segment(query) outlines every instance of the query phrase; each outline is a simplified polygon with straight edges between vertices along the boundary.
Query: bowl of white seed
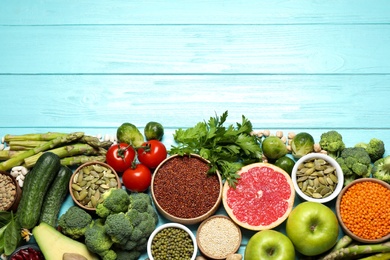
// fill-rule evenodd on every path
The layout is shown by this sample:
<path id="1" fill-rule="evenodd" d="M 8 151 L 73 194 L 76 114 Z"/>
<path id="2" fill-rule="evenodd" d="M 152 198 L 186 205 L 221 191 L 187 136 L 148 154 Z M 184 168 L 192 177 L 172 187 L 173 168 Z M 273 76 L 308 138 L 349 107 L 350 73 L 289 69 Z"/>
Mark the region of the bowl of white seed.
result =
<path id="1" fill-rule="evenodd" d="M 304 200 L 321 203 L 326 203 L 336 198 L 343 188 L 344 182 L 344 176 L 341 168 L 335 159 L 328 155 L 319 153 L 309 153 L 298 160 L 294 165 L 291 176 L 295 190 L 299 197 Z"/>

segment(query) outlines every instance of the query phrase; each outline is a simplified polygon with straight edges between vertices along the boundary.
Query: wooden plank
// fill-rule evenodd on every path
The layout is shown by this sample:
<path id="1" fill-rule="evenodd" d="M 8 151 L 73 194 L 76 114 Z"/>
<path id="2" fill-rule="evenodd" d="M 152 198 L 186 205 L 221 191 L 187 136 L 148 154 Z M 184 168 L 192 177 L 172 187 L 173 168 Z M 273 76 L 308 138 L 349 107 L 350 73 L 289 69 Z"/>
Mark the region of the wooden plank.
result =
<path id="1" fill-rule="evenodd" d="M 160 121 L 167 128 L 189 127 L 216 114 L 229 110 L 229 123 L 240 121 L 243 114 L 250 119 L 256 128 L 299 128 L 386 129 L 390 128 L 389 112 L 390 75 L 358 75 L 350 76 L 328 75 L 180 75 L 175 76 L 167 75 L 99 75 L 25 75 L 2 75 L 0 79 L 3 100 L 0 105 L 2 113 L 1 128 L 38 128 L 42 127 L 65 128 L 105 128 L 116 127 L 127 120 L 140 127 L 144 126 L 149 121 Z"/>
<path id="2" fill-rule="evenodd" d="M 50 24 L 54 25 L 73 24 L 298 24 L 307 23 L 311 24 L 322 23 L 390 23 L 390 2 L 386 0 L 376 0 L 374 4 L 365 0 L 348 0 L 340 1 L 336 0 L 320 1 L 313 0 L 296 2 L 292 0 L 284 1 L 275 0 L 265 1 L 204 0 L 198 1 L 167 1 L 163 0 L 145 1 L 96 1 L 88 0 L 84 1 L 70 0 L 65 2 L 61 1 L 43 0 L 34 2 L 24 1 L 2 0 L 0 4 L 0 25 L 45 25 Z"/>
<path id="3" fill-rule="evenodd" d="M 126 74 L 151 73 L 183 74 L 192 73 L 244 73 L 267 74 L 286 74 L 341 73 L 345 74 L 364 73 L 388 73 L 390 68 L 390 24 L 384 25 L 298 25 L 242 26 L 238 25 L 218 26 L 62 26 L 47 27 L 43 26 L 2 27 L 2 39 L 0 43 L 0 70 L 1 74 L 46 73 L 76 74 L 93 73 L 122 73 Z"/>

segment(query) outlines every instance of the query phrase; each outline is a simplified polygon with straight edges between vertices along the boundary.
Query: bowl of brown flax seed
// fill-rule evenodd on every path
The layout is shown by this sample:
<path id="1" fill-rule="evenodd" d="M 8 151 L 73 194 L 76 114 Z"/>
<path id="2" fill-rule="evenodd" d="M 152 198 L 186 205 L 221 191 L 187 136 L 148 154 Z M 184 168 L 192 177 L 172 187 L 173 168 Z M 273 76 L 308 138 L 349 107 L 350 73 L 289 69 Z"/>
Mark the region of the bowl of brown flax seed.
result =
<path id="1" fill-rule="evenodd" d="M 230 255 L 236 253 L 239 248 L 241 244 L 242 238 L 241 230 L 229 217 L 222 215 L 214 215 L 203 221 L 199 226 L 197 230 L 196 237 L 198 247 L 202 254 L 208 258 L 213 259 L 226 259 Z"/>
<path id="2" fill-rule="evenodd" d="M 197 224 L 214 214 L 220 206 L 222 198 L 222 180 L 219 173 L 213 174 L 208 173 L 210 166 L 208 161 L 196 154 L 184 155 L 184 156 L 175 154 L 166 159 L 156 168 L 152 178 L 150 189 L 153 201 L 159 213 L 168 220 L 186 225 Z"/>

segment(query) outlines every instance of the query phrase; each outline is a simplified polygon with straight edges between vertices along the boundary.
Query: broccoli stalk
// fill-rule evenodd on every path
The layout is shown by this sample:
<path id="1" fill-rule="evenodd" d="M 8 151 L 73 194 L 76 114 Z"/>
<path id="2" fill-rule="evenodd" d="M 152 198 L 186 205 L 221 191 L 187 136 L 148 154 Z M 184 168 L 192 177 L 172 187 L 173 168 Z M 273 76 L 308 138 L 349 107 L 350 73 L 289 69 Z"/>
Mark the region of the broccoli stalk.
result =
<path id="1" fill-rule="evenodd" d="M 355 147 L 361 147 L 365 149 L 369 155 L 372 163 L 373 163 L 383 157 L 383 156 L 385 152 L 385 146 L 383 141 L 379 139 L 375 138 L 373 138 L 367 143 L 361 142 L 356 144 Z"/>
<path id="2" fill-rule="evenodd" d="M 58 225 L 60 228 L 61 232 L 67 236 L 71 237 L 73 239 L 78 239 L 82 237 L 85 233 L 88 227 L 92 224 L 93 220 L 91 215 L 89 213 L 77 206 L 71 206 L 64 214 L 59 217 Z"/>
<path id="3" fill-rule="evenodd" d="M 372 177 L 384 181 L 388 183 L 390 183 L 390 155 L 387 156 L 383 158 L 381 158 L 374 162 L 374 164 L 372 170 Z"/>

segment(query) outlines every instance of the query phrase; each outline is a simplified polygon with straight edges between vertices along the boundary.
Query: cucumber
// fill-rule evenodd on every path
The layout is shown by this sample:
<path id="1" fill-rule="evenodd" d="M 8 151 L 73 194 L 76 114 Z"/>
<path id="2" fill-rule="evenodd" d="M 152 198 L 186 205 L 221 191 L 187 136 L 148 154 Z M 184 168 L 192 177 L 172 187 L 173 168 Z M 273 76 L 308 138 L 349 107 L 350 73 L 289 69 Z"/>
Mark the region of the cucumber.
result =
<path id="1" fill-rule="evenodd" d="M 71 169 L 66 166 L 61 165 L 60 169 L 58 173 L 46 194 L 43 203 L 39 223 L 44 222 L 56 228 L 58 216 L 63 202 L 69 191 L 69 182 L 71 177 L 73 173 Z"/>
<path id="2" fill-rule="evenodd" d="M 37 224 L 39 220 L 44 198 L 51 184 L 59 171 L 61 165 L 59 156 L 51 152 L 44 152 L 38 159 L 35 165 L 32 169 L 26 176 L 23 187 L 22 195 L 17 212 L 17 220 L 22 228 L 31 229 Z"/>

